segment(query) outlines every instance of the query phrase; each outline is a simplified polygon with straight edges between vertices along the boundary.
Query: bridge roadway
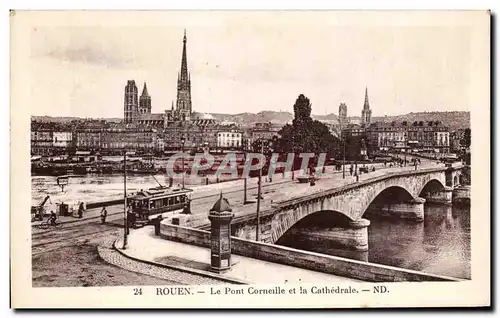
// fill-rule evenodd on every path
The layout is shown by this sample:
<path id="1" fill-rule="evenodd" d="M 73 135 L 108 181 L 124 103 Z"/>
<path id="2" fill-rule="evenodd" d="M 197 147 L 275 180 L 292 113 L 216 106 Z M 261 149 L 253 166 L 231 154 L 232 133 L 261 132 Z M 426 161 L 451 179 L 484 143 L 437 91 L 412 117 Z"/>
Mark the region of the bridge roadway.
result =
<path id="1" fill-rule="evenodd" d="M 229 200 L 235 214 L 235 221 L 242 217 L 255 215 L 256 211 L 257 185 L 257 178 L 248 178 L 247 183 L 247 200 L 254 203 L 243 205 L 243 179 L 239 180 L 219 183 L 196 188 L 192 195 L 192 215 L 175 215 L 171 216 L 185 218 L 185 225 L 193 227 L 204 227 L 208 225 L 208 213 L 222 191 L 225 198 Z M 355 177 L 349 175 L 348 167 L 346 167 L 346 178 L 342 180 L 342 171 L 334 171 L 332 166 L 327 166 L 325 175 L 318 180 L 313 188 L 308 183 L 300 184 L 295 180 L 292 182 L 290 172 L 284 177 L 280 174 L 275 175 L 272 182 L 267 182 L 264 175 L 262 190 L 261 211 L 269 210 L 272 202 L 284 201 L 296 197 L 322 191 L 326 188 L 330 189 L 356 183 Z M 376 171 L 360 175 L 358 180 L 362 181 L 389 173 L 414 169 L 414 167 L 397 167 L 389 168 L 379 163 L 367 165 L 368 167 L 376 166 Z M 62 223 L 71 222 L 82 223 L 93 222 L 99 218 L 101 207 L 86 210 L 82 219 L 60 216 Z M 123 204 L 108 206 L 108 221 L 117 221 L 123 219 Z M 443 165 L 421 158 L 422 164 L 419 169 L 430 167 L 443 167 Z M 39 230 L 35 226 L 40 222 L 34 222 L 33 233 L 45 231 Z M 299 172 L 295 171 L 295 177 L 299 176 Z M 410 155 L 406 158 L 410 161 Z"/>
<path id="2" fill-rule="evenodd" d="M 357 182 L 356 177 L 350 176 L 348 172 L 345 179 L 342 178 L 342 172 L 327 170 L 327 172 L 317 180 L 315 186 L 312 186 L 308 183 L 300 183 L 296 180 L 292 181 L 289 177 L 284 180 L 275 180 L 271 183 L 265 181 L 265 177 L 263 177 L 262 199 L 260 203 L 261 217 L 272 212 L 272 204 L 312 195 L 354 184 Z M 243 222 L 256 217 L 257 188 L 255 179 L 252 179 L 247 183 L 252 185 L 248 187 L 247 195 L 247 199 L 253 203 L 243 205 L 243 181 L 238 181 L 230 191 L 223 191 L 223 195 L 229 202 L 235 215 L 233 223 Z M 193 198 L 191 210 L 192 214 L 188 215 L 177 214 L 170 217 L 179 217 L 182 225 L 190 227 L 205 228 L 209 226 L 208 213 L 216 201 L 219 194 L 208 190 L 205 195 L 195 194 Z M 394 173 L 415 171 L 414 166 L 384 168 L 379 165 L 376 171 L 359 175 L 359 182 L 368 180 Z M 422 164 L 418 166 L 418 170 L 433 168 L 445 168 L 444 164 L 438 164 L 434 162 L 422 160 Z"/>

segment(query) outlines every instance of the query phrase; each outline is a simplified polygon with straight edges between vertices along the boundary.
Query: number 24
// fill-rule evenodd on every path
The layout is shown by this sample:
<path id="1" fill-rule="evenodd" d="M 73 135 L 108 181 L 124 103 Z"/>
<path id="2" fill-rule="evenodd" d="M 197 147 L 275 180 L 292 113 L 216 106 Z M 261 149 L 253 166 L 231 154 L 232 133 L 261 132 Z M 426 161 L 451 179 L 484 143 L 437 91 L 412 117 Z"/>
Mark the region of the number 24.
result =
<path id="1" fill-rule="evenodd" d="M 134 288 L 133 291 L 134 291 L 134 295 L 142 295 L 142 288 Z"/>

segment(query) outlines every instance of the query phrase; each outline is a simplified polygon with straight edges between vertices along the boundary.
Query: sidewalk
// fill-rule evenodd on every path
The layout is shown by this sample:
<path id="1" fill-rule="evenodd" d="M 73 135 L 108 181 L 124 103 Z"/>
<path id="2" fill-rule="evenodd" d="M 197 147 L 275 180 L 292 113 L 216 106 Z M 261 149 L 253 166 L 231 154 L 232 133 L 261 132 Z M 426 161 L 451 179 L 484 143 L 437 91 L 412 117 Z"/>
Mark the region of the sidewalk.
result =
<path id="1" fill-rule="evenodd" d="M 299 268 L 255 259 L 232 254 L 232 260 L 233 266 L 229 272 L 222 274 L 216 274 L 209 271 L 210 267 L 210 249 L 187 244 L 175 242 L 159 238 L 155 236 L 153 227 L 145 227 L 130 232 L 128 239 L 128 248 L 124 250 L 120 249 L 120 252 L 135 259 L 139 259 L 147 262 L 162 263 L 171 268 L 177 266 L 186 269 L 192 269 L 194 273 L 204 272 L 211 276 L 258 284 L 311 283 L 328 283 L 351 282 L 361 282 L 357 280 Z M 120 246 L 124 243 L 121 238 L 115 245 Z"/>

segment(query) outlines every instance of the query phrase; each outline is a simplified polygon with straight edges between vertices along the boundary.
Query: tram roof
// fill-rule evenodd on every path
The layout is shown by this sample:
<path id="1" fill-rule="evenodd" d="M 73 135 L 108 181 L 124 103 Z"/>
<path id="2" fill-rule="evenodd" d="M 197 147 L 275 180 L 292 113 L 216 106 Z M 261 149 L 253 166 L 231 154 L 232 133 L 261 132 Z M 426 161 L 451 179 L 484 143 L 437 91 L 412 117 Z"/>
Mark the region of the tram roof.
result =
<path id="1" fill-rule="evenodd" d="M 149 198 L 166 197 L 190 193 L 194 190 L 190 189 L 174 188 L 161 188 L 157 187 L 159 188 L 153 188 L 139 191 L 138 193 L 134 195 L 129 197 L 129 199 L 145 199 Z"/>

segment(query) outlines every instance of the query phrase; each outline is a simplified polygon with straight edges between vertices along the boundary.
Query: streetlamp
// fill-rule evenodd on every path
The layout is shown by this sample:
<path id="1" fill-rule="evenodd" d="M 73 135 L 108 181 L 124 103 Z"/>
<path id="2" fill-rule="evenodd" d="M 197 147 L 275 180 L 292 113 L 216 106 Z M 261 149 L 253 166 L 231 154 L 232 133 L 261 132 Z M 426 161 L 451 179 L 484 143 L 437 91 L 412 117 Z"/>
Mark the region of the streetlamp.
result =
<path id="1" fill-rule="evenodd" d="M 295 160 L 295 145 L 294 141 L 295 139 L 293 133 L 292 135 L 292 151 L 293 155 L 292 168 L 292 180 L 294 180 L 294 176 Z"/>
<path id="2" fill-rule="evenodd" d="M 258 186 L 257 203 L 257 218 L 256 235 L 256 239 L 257 243 L 259 241 L 260 227 L 260 209 L 261 191 L 262 171 L 262 166 L 259 170 Z M 261 156 L 262 154 L 263 156 L 264 146 L 264 141 L 265 140 L 261 139 Z M 261 157 L 262 160 L 262 156 Z"/>
<path id="3" fill-rule="evenodd" d="M 248 144 L 248 140 L 245 140 L 245 146 L 243 147 L 244 157 L 244 165 L 242 173 L 243 174 L 244 182 L 244 196 L 243 203 L 244 205 L 248 203 L 249 203 L 247 199 L 247 178 L 245 169 L 247 158 Z"/>
<path id="4" fill-rule="evenodd" d="M 124 184 L 124 234 L 123 249 L 126 249 L 127 247 L 128 222 L 127 207 L 127 196 L 126 177 L 126 149 L 124 149 L 124 164 L 123 168 Z"/>
<path id="5" fill-rule="evenodd" d="M 344 136 L 342 132 L 342 121 L 340 121 L 340 135 L 343 147 L 343 153 L 342 170 L 342 174 L 344 180 L 345 178 L 345 141 Z"/>
<path id="6" fill-rule="evenodd" d="M 185 138 L 183 137 L 182 136 L 181 141 L 182 163 L 182 189 L 186 188 L 185 187 L 184 172 L 185 174 L 184 157 L 184 150 Z"/>
<path id="7" fill-rule="evenodd" d="M 354 169 L 355 171 L 354 175 L 356 178 L 357 181 L 358 179 L 358 174 L 357 163 L 358 159 L 357 161 L 359 154 L 358 147 L 360 144 L 358 140 L 356 140 L 355 155 L 355 165 Z"/>

